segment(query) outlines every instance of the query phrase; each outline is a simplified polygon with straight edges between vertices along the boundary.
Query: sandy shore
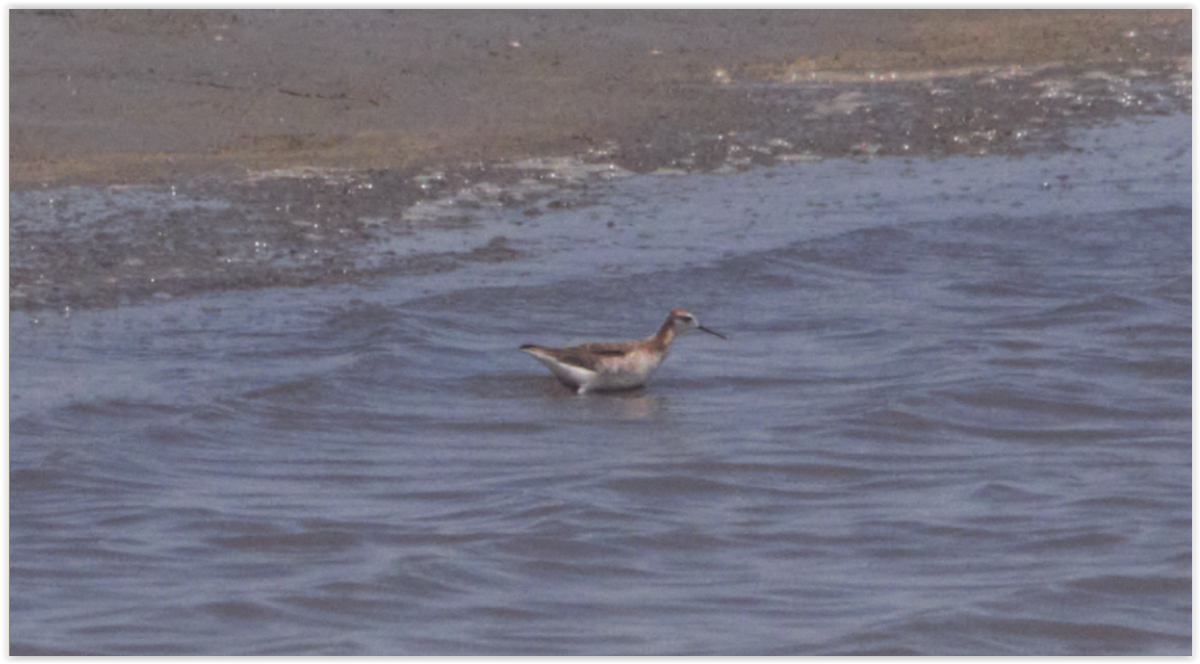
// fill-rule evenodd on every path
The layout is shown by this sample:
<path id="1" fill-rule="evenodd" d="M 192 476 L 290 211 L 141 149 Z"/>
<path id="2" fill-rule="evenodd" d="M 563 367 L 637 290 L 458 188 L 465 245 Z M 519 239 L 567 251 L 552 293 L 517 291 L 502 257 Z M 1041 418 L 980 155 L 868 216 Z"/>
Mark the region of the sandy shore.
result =
<path id="1" fill-rule="evenodd" d="M 992 64 L 1124 61 L 1191 57 L 1190 10 L 1090 11 L 884 11 L 880 10 L 660 11 L 605 10 L 471 11 L 412 10 L 296 11 L 18 10 L 10 12 L 10 186 L 21 188 L 48 182 L 94 184 L 157 182 L 190 175 L 312 165 L 363 168 L 394 168 L 453 161 L 581 151 L 610 140 L 630 144 L 668 124 L 680 130 L 719 125 L 726 108 L 697 103 L 680 86 L 820 72 L 915 71 Z"/>

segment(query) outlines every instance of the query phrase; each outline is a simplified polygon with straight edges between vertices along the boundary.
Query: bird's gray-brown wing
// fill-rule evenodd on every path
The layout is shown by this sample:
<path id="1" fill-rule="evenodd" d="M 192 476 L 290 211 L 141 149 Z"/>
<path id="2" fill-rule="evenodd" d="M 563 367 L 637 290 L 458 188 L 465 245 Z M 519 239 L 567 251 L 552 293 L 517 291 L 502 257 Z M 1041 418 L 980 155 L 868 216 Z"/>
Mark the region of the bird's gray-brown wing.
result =
<path id="1" fill-rule="evenodd" d="M 605 357 L 622 357 L 628 354 L 632 349 L 632 344 L 617 342 L 599 342 L 563 348 L 550 348 L 538 347 L 541 351 L 553 357 L 560 362 L 592 371 L 597 371 L 599 362 Z"/>

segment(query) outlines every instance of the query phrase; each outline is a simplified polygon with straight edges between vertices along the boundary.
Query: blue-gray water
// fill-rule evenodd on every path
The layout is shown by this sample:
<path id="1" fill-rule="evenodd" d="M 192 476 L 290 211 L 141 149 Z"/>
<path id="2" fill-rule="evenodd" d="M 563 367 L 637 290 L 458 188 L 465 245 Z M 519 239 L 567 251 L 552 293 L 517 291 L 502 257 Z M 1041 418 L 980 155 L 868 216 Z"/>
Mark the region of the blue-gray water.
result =
<path id="1" fill-rule="evenodd" d="M 399 238 L 392 252 L 505 247 L 504 255 L 397 277 L 290 288 L 221 291 L 96 310 L 13 312 L 10 325 L 10 636 L 12 653 L 177 654 L 1188 654 L 1191 650 L 1191 118 L 1175 115 L 1074 133 L 1074 150 L 1050 156 L 820 161 L 713 174 L 657 174 L 593 180 L 586 204 L 549 207 L 536 216 L 504 206 L 443 231 L 434 225 Z M 515 346 L 647 336 L 672 307 L 685 307 L 731 340 L 689 334 L 644 391 L 575 397 Z M 13 206 L 75 205 L 86 224 L 88 191 L 14 194 Z M 148 187 L 118 194 L 155 200 L 166 191 Z"/>

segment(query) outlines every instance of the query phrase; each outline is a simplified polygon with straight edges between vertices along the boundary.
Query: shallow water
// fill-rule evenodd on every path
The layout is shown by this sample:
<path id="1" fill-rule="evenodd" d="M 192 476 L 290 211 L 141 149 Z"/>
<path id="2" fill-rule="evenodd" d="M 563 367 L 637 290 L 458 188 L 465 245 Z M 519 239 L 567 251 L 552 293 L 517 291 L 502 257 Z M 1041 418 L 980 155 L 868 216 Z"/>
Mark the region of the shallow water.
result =
<path id="1" fill-rule="evenodd" d="M 424 229 L 382 251 L 503 252 L 389 278 L 205 294 L 97 310 L 11 314 L 10 635 L 12 653 L 179 654 L 1188 654 L 1191 649 L 1191 116 L 1174 115 L 1074 133 L 1070 152 L 1021 158 L 835 159 L 722 173 L 629 175 L 589 183 L 586 202 L 527 211 L 500 205 L 450 229 Z M 647 335 L 678 305 L 731 340 L 698 334 L 679 339 L 667 363 L 643 391 L 575 397 L 515 346 Z"/>

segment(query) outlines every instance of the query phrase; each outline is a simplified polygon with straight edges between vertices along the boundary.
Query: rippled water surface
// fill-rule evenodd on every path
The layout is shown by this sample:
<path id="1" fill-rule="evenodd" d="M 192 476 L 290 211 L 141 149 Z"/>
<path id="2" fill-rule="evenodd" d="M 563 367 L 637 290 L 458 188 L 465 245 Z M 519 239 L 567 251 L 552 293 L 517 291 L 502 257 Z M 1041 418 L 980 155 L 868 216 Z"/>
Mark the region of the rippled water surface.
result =
<path id="1" fill-rule="evenodd" d="M 474 222 L 418 236 L 443 250 L 504 245 L 504 255 L 396 277 L 304 287 L 225 291 L 101 310 L 11 314 L 10 599 L 12 653 L 179 654 L 1188 654 L 1191 650 L 1191 116 L 1176 115 L 1076 133 L 1073 151 L 1042 157 L 832 160 L 712 174 L 628 176 L 591 184 L 587 204 L 549 208 L 536 215 L 500 207 Z M 647 336 L 672 307 L 685 307 L 731 339 L 689 334 L 645 390 L 576 398 L 515 346 Z"/>

